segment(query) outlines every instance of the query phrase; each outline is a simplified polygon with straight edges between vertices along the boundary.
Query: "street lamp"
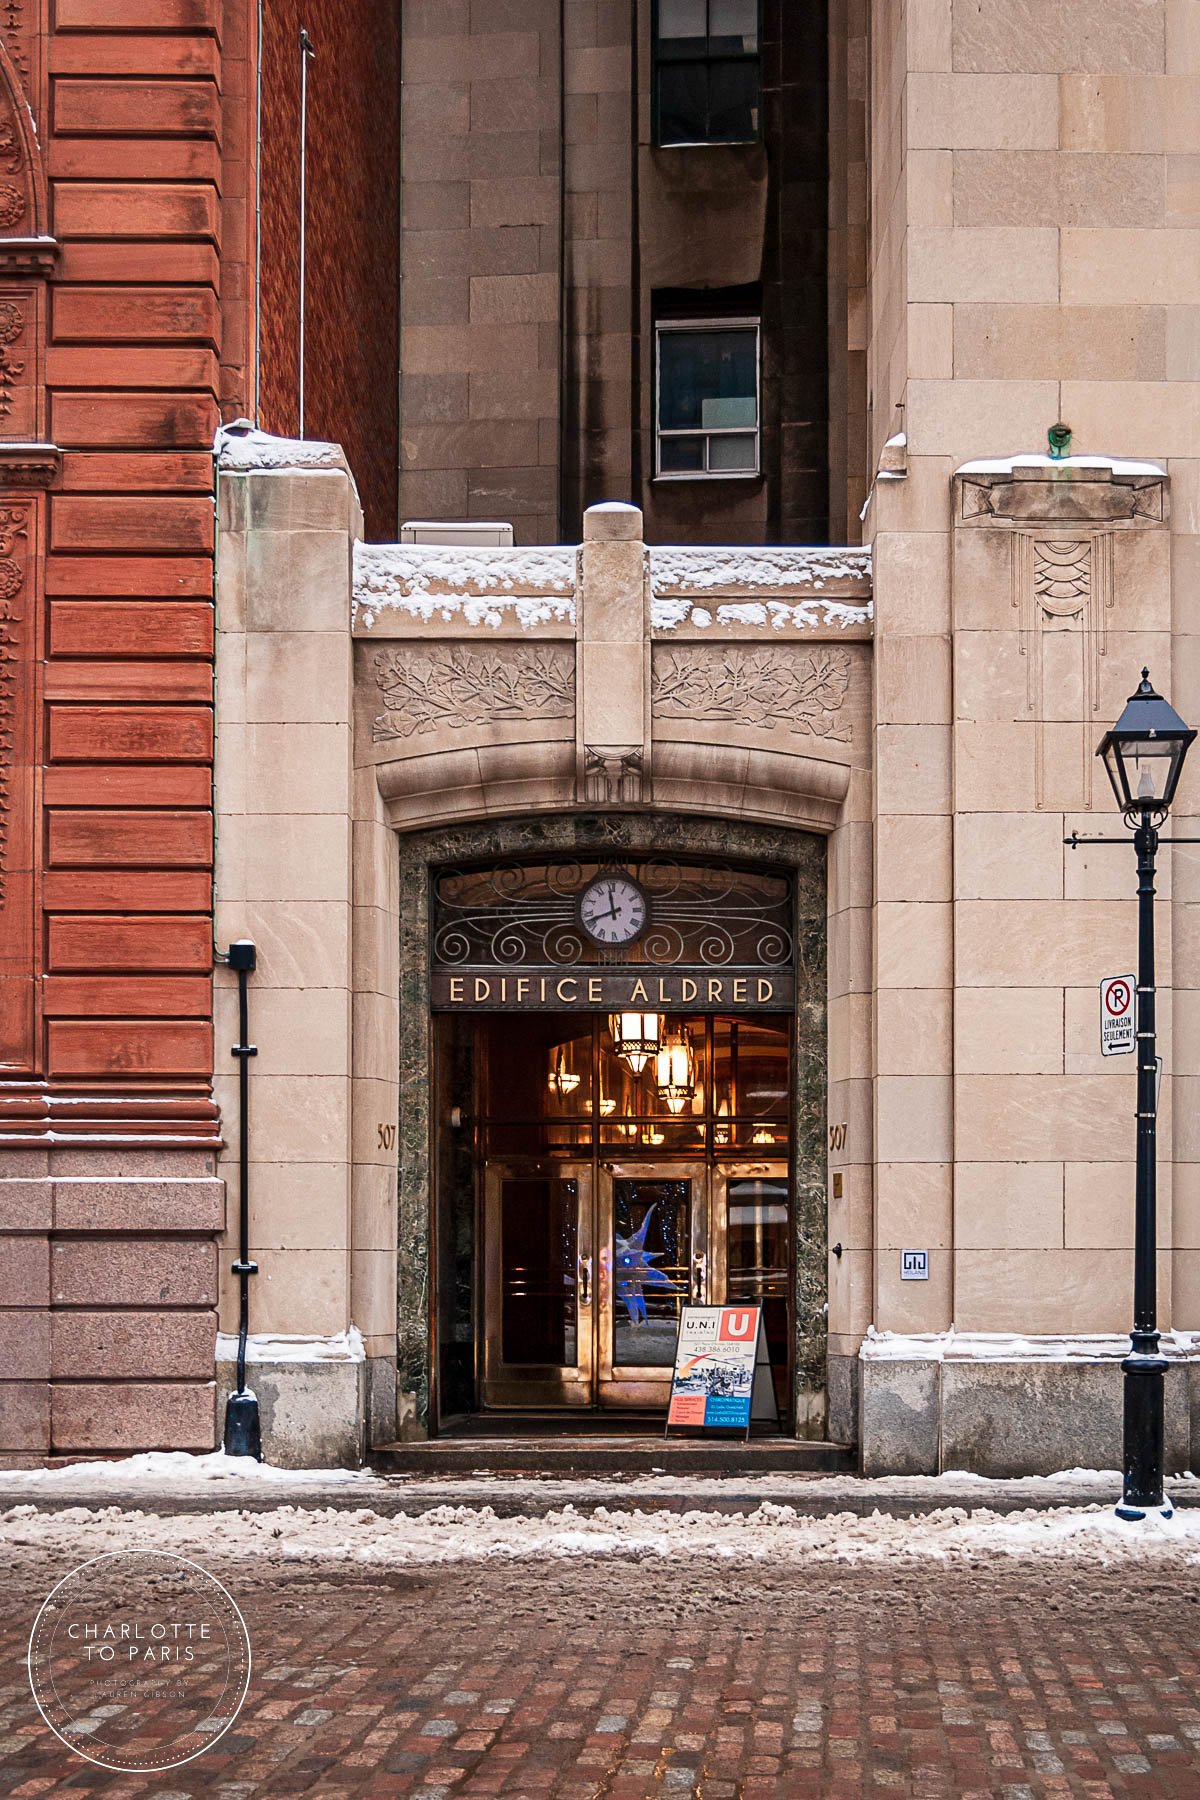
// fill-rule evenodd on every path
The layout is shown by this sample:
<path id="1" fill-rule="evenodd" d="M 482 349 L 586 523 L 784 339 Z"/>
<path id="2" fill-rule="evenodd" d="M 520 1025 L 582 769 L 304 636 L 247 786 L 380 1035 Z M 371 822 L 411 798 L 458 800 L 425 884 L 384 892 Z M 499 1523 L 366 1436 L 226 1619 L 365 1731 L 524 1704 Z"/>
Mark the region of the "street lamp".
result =
<path id="1" fill-rule="evenodd" d="M 1160 1352 L 1156 1315 L 1156 1144 L 1157 1076 L 1155 1004 L 1154 880 L 1159 831 L 1173 801 L 1188 749 L 1197 735 L 1153 688 L 1144 667 L 1140 684 L 1114 727 L 1106 733 L 1098 749 L 1127 825 L 1133 830 L 1138 872 L 1139 948 L 1136 1020 L 1137 1066 L 1137 1129 L 1135 1226 L 1134 1319 L 1130 1352 L 1124 1361 L 1123 1496 L 1116 1510 L 1121 1519 L 1141 1520 L 1152 1510 L 1168 1517 L 1172 1509 L 1164 1494 L 1164 1375 L 1169 1364 Z"/>

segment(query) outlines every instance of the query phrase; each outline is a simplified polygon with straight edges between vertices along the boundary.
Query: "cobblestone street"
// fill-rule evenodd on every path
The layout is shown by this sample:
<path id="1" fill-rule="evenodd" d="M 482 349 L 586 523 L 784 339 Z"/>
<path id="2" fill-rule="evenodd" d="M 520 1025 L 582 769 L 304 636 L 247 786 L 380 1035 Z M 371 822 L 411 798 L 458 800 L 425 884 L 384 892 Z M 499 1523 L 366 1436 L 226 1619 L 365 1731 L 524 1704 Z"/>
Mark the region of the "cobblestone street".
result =
<path id="1" fill-rule="evenodd" d="M 1056 1795 L 1187 1800 L 1200 1794 L 1200 1667 L 1195 1566 L 1017 1556 L 870 1566 L 779 1564 L 714 1557 L 595 1557 L 360 1573 L 222 1562 L 217 1518 L 207 1565 L 225 1580 L 244 1611 L 255 1662 L 246 1708 L 229 1733 L 198 1760 L 156 1776 L 111 1775 L 70 1756 L 49 1734 L 32 1705 L 22 1661 L 35 1608 L 70 1562 L 57 1550 L 4 1579 L 3 1791 L 20 1799 L 62 1792 L 223 1800 L 309 1795 L 352 1800 L 493 1795 L 643 1800 L 655 1795 L 857 1800 L 862 1796 L 912 1796 L 916 1800 L 1033 1800 Z"/>

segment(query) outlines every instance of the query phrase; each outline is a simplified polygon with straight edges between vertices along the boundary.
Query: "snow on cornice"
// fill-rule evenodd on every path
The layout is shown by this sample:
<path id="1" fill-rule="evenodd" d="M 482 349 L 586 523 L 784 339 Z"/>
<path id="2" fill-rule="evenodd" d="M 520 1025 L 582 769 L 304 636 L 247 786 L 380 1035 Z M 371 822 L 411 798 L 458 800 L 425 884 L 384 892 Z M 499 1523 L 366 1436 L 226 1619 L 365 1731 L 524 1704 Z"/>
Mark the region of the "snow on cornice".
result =
<path id="1" fill-rule="evenodd" d="M 1078 455 L 1057 459 L 1043 453 L 1029 453 L 1006 458 L 992 458 L 969 461 L 956 470 L 957 475 L 990 474 L 1013 474 L 1020 470 L 1034 469 L 1056 471 L 1104 470 L 1115 476 L 1145 476 L 1164 477 L 1167 472 L 1160 464 L 1150 461 L 1124 460 L 1104 456 Z"/>
<path id="2" fill-rule="evenodd" d="M 227 426 L 218 427 L 214 440 L 214 453 L 221 471 L 231 473 L 293 469 L 343 469 L 347 466 L 340 445 L 316 440 L 295 440 L 271 435 L 256 428 L 247 420 L 238 420 Z"/>
<path id="3" fill-rule="evenodd" d="M 861 589 L 871 581 L 871 549 L 790 546 L 768 547 L 720 547 L 670 546 L 650 549 L 653 629 L 663 632 L 686 624 L 699 629 L 733 625 L 767 625 L 777 630 L 866 624 L 873 617 L 870 598 L 851 594 L 839 599 L 822 591 L 828 586 Z M 696 596 L 704 596 L 710 604 L 696 605 Z"/>
<path id="4" fill-rule="evenodd" d="M 773 629 L 843 628 L 870 623 L 871 554 L 868 548 L 666 546 L 647 551 L 652 591 L 651 623 L 655 631 L 718 626 L 767 626 Z M 399 612 L 415 620 L 501 628 L 574 623 L 578 552 L 574 546 L 489 547 L 358 544 L 354 547 L 354 623 L 371 632 L 386 614 Z"/>
<path id="5" fill-rule="evenodd" d="M 548 622 L 574 622 L 577 551 L 573 546 L 485 547 L 359 544 L 355 544 L 353 588 L 355 621 L 370 630 L 381 612 L 398 611 L 427 622 L 436 617 L 447 623 L 457 621 L 496 628 L 513 621 L 525 629 Z"/>

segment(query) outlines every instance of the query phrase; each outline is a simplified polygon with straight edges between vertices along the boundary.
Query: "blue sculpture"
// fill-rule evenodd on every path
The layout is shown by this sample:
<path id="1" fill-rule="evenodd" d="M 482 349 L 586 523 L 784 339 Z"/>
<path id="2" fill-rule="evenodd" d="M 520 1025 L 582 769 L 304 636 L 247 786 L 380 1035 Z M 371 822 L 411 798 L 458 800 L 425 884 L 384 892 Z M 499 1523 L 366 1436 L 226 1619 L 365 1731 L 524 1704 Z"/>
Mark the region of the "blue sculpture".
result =
<path id="1" fill-rule="evenodd" d="M 646 1252 L 645 1241 L 649 1225 L 656 1206 L 656 1201 L 647 1211 L 638 1230 L 626 1239 L 615 1233 L 615 1293 L 625 1306 L 633 1325 L 645 1324 L 648 1319 L 643 1293 L 643 1285 L 656 1286 L 677 1293 L 678 1287 L 664 1272 L 652 1265 L 664 1253 Z"/>

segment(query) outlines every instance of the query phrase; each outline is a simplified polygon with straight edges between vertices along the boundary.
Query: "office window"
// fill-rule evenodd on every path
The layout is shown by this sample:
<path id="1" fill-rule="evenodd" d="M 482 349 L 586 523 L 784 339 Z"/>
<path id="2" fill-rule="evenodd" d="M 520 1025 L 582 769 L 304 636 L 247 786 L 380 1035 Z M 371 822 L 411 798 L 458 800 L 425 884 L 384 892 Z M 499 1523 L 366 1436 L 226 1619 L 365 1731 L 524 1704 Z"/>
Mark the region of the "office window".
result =
<path id="1" fill-rule="evenodd" d="M 655 141 L 659 146 L 744 142 L 758 139 L 761 77 L 759 55 L 759 0 L 657 0 L 654 39 L 654 89 Z"/>
<path id="2" fill-rule="evenodd" d="M 759 472 L 759 321 L 742 318 L 659 322 L 656 333 L 656 397 L 657 475 L 666 478 L 749 476 Z"/>

